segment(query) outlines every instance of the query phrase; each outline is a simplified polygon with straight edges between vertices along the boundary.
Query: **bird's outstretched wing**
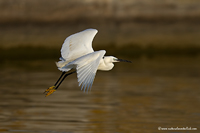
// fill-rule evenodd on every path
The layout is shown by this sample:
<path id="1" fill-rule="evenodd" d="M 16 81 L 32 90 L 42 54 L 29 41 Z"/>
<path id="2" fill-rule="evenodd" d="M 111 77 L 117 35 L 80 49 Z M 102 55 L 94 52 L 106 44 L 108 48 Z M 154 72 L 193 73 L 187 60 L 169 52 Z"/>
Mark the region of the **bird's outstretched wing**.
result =
<path id="1" fill-rule="evenodd" d="M 86 30 L 76 33 L 66 38 L 62 46 L 61 51 L 61 55 L 64 60 L 68 62 L 72 61 L 80 57 L 89 53 L 94 52 L 93 48 L 92 47 L 92 42 L 94 37 L 98 31 L 95 29 L 86 29 Z"/>
<path id="2" fill-rule="evenodd" d="M 81 84 L 81 90 L 84 89 L 84 92 L 87 88 L 87 92 L 92 85 L 96 74 L 96 72 L 98 68 L 100 61 L 105 54 L 107 52 L 104 50 L 99 50 L 101 51 L 96 51 L 92 53 L 86 55 L 79 58 L 74 61 L 73 60 L 73 64 L 77 65 L 76 70 L 77 68 L 77 76 L 79 84 L 79 87 Z"/>

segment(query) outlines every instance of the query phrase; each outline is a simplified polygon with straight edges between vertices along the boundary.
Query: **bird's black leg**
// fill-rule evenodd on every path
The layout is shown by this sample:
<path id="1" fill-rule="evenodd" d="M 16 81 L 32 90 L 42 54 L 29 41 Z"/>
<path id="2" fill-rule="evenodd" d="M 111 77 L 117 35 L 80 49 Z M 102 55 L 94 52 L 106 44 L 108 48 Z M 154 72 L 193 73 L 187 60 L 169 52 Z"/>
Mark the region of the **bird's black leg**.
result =
<path id="1" fill-rule="evenodd" d="M 66 72 L 62 72 L 61 76 L 59 78 L 54 85 L 55 86 L 56 86 L 63 76 L 65 73 L 66 75 Z"/>
<path id="2" fill-rule="evenodd" d="M 59 83 L 56 87 L 55 90 L 57 90 L 60 85 L 66 77 L 76 72 L 76 71 L 73 72 L 65 74 L 61 81 Z M 58 81 L 57 80 L 57 82 L 58 82 Z M 57 83 L 56 82 L 56 84 L 57 84 Z"/>
<path id="3" fill-rule="evenodd" d="M 46 97 L 47 96 L 51 94 L 58 89 L 58 88 L 63 81 L 67 76 L 72 74 L 76 72 L 76 71 L 73 72 L 65 74 L 67 73 L 65 72 L 63 72 L 57 81 L 54 85 L 54 86 L 49 87 L 44 93 L 46 93 Z M 58 85 L 57 86 L 57 84 L 58 84 Z"/>

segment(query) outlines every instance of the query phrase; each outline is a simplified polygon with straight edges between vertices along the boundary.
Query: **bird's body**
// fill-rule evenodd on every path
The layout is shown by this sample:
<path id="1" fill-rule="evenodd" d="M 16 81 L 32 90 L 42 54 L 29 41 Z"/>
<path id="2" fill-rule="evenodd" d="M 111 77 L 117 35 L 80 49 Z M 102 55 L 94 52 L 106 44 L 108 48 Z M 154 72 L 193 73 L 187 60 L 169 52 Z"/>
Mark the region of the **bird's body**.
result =
<path id="1" fill-rule="evenodd" d="M 92 46 L 92 42 L 94 37 L 98 31 L 95 29 L 87 29 L 85 30 L 77 33 L 70 36 L 66 38 L 62 46 L 61 50 L 61 54 L 60 61 L 56 62 L 56 64 L 59 70 L 63 72 L 63 73 L 59 79 L 56 83 L 56 84 L 45 91 L 49 95 L 54 92 L 50 91 L 53 89 L 55 91 L 67 75 L 64 76 L 62 80 L 61 79 L 64 74 L 69 71 L 73 69 L 75 69 L 77 73 L 78 83 L 79 81 L 79 86 L 81 86 L 81 91 L 84 87 L 84 91 L 87 89 L 91 88 L 93 82 L 96 74 L 96 71 L 99 70 L 107 71 L 112 69 L 114 67 L 114 63 L 112 62 L 117 62 L 121 61 L 130 62 L 130 61 L 118 59 L 116 57 L 110 56 L 104 56 L 106 52 L 105 50 L 95 51 L 93 50 Z M 61 80 L 58 86 L 57 84 L 59 80 Z"/>

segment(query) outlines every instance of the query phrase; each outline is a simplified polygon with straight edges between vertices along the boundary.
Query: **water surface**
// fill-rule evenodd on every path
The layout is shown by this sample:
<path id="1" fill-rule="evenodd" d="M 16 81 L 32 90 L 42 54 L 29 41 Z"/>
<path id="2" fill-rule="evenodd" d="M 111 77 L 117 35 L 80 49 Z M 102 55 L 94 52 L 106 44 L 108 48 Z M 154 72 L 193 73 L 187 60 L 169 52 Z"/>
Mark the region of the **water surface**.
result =
<path id="1" fill-rule="evenodd" d="M 159 132 L 158 127 L 188 127 L 197 128 L 197 131 L 165 131 L 169 133 L 180 132 L 198 132 L 200 129 L 200 64 L 198 57 L 160 57 L 149 59 L 145 58 L 131 59 L 133 64 L 123 63 L 118 63 L 112 71 L 106 72 L 98 72 L 95 79 L 92 89 L 89 93 L 82 92 L 78 86 L 77 80 L 75 74 L 68 77 L 66 79 L 57 91 L 46 98 L 43 94 L 44 90 L 53 85 L 61 73 L 56 68 L 53 60 L 14 61 L 5 61 L 1 63 L 0 96 L 0 132 L 7 133 L 139 133 L 150 132 L 154 133 Z"/>

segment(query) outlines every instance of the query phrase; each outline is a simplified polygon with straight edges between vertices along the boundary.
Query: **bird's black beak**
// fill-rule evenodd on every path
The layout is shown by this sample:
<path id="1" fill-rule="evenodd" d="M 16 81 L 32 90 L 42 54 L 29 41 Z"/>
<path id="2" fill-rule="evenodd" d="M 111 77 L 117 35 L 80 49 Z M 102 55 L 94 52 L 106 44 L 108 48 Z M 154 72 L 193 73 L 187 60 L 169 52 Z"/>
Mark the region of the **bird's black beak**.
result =
<path id="1" fill-rule="evenodd" d="M 117 59 L 117 61 L 121 62 L 125 62 L 132 63 L 132 62 L 127 60 L 121 59 Z"/>

